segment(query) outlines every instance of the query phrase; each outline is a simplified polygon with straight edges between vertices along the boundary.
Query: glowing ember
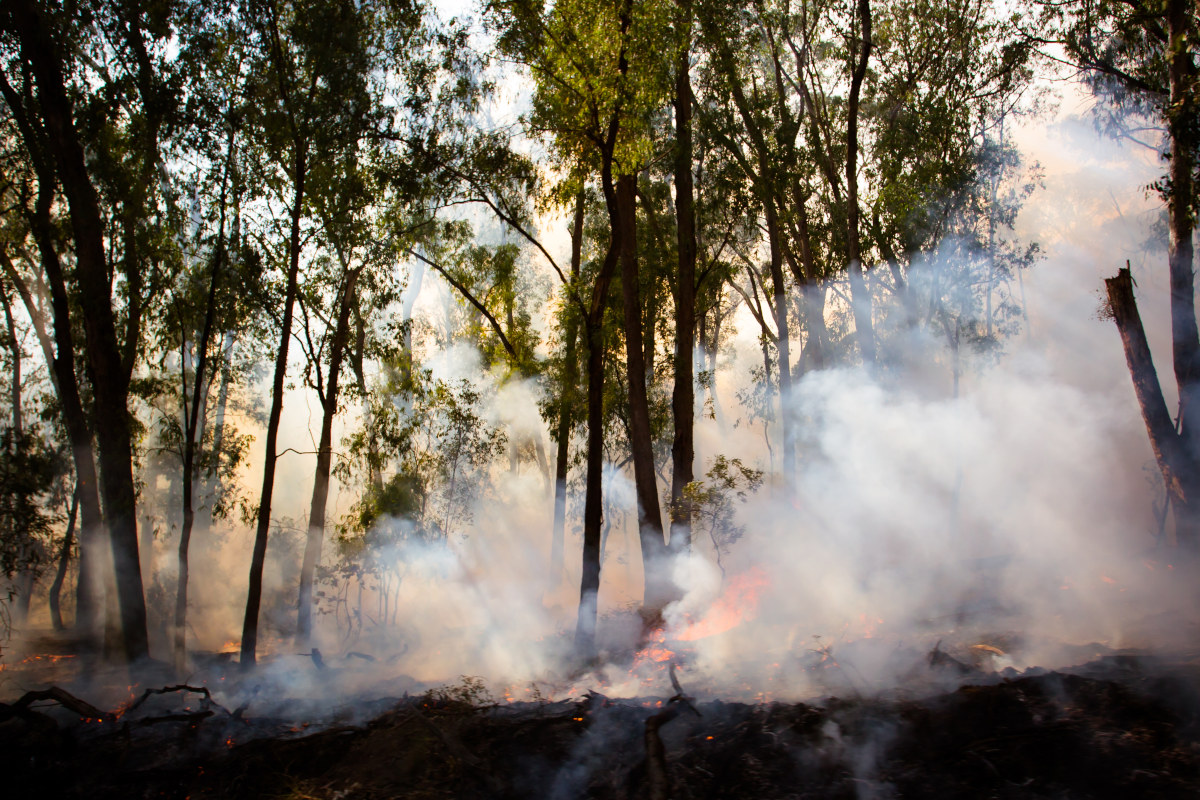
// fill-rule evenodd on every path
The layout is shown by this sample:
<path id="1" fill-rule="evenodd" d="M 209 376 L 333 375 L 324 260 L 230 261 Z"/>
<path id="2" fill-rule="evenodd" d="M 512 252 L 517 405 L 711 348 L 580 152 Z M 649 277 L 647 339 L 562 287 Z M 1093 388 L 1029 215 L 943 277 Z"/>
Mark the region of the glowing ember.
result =
<path id="1" fill-rule="evenodd" d="M 661 629 L 657 629 L 653 633 L 650 641 L 635 655 L 634 666 L 637 667 L 649 663 L 665 663 L 670 661 L 676 654 L 665 645 L 665 632 Z"/>
<path id="2" fill-rule="evenodd" d="M 137 684 L 128 687 L 129 694 L 128 698 L 115 709 L 113 713 L 113 717 L 120 718 L 133 705 L 137 698 L 136 690 Z"/>
<path id="3" fill-rule="evenodd" d="M 765 571 L 758 567 L 754 567 L 729 580 L 723 594 L 713 602 L 703 617 L 697 621 L 689 622 L 684 629 L 672 638 L 680 641 L 693 641 L 728 631 L 743 622 L 754 618 L 757 614 L 760 591 L 770 584 Z"/>

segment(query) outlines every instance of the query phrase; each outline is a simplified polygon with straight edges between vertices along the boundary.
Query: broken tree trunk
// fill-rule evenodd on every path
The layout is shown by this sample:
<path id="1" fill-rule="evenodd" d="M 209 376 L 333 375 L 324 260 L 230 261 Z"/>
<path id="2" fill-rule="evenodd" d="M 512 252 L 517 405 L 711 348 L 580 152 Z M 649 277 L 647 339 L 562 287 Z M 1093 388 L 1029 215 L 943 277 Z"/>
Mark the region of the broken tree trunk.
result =
<path id="1" fill-rule="evenodd" d="M 1197 465 L 1177 432 L 1164 398 L 1133 291 L 1133 281 L 1128 266 L 1105 281 L 1110 311 L 1119 331 L 1129 370 L 1153 451 L 1175 513 L 1177 544 L 1194 550 L 1197 545 L 1197 510 L 1193 505 L 1200 497 L 1197 487 Z"/>

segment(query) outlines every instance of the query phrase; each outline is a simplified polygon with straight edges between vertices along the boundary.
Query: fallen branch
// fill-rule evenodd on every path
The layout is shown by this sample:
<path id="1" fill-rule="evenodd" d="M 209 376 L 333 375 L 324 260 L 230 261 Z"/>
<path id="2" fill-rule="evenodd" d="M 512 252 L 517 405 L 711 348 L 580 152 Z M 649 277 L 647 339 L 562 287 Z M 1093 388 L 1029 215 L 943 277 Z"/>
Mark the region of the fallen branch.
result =
<path id="1" fill-rule="evenodd" d="M 111 721 L 116 718 L 114 714 L 102 710 L 58 687 L 52 687 L 45 690 L 29 691 L 12 704 L 0 704 L 0 722 L 16 717 L 28 719 L 32 716 L 43 716 L 31 708 L 32 703 L 40 701 L 52 701 L 86 719 L 93 719 L 103 721 Z"/>
<path id="2" fill-rule="evenodd" d="M 217 709 L 232 717 L 234 715 L 214 700 L 209 689 L 206 687 L 181 684 L 155 689 L 146 689 L 138 699 L 122 712 L 123 715 L 133 711 L 142 705 L 153 695 L 161 695 L 179 692 L 189 692 L 201 695 L 201 707 L 206 710 Z"/>

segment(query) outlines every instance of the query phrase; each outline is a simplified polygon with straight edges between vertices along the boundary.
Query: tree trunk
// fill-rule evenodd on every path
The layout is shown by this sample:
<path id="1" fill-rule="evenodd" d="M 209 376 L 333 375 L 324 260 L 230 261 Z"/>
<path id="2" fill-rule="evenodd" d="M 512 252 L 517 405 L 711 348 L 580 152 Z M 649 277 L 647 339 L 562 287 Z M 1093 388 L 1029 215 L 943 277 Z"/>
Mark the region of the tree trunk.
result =
<path id="1" fill-rule="evenodd" d="M 195 455 L 203 435 L 203 421 L 205 417 L 208 353 L 215 320 L 218 289 L 225 251 L 225 210 L 228 167 L 222 183 L 217 243 L 213 257 L 209 289 L 206 299 L 205 316 L 197 349 L 190 408 L 187 402 L 188 393 L 186 359 L 181 361 L 182 392 L 187 416 L 184 427 L 182 470 L 182 523 L 177 555 L 177 589 L 174 619 L 174 665 L 177 673 L 182 674 L 186 668 L 186 637 L 189 567 L 189 548 L 195 520 L 194 496 L 195 484 Z M 187 327 L 181 319 L 181 335 L 186 356 Z M 229 134 L 228 157 L 232 162 L 233 152 L 233 132 Z"/>
<path id="2" fill-rule="evenodd" d="M 277 459 L 278 431 L 282 409 L 294 306 L 298 289 L 299 262 L 302 244 L 301 231 L 307 162 L 306 142 L 296 141 L 294 145 L 293 200 L 287 279 L 282 323 L 273 379 L 271 408 L 269 414 L 264 455 L 263 482 L 258 513 L 255 539 L 249 575 L 248 592 L 240 651 L 240 662 L 244 670 L 255 666 L 263 572 L 270 528 L 270 516 Z"/>
<path id="3" fill-rule="evenodd" d="M 653 444 L 649 415 L 645 364 L 643 359 L 641 306 L 639 294 L 639 266 L 636 246 L 636 176 L 626 174 L 618 177 L 615 192 L 616 217 L 612 222 L 619 230 L 616 237 L 619 242 L 624 316 L 627 384 L 629 408 L 630 442 L 638 507 L 639 533 L 644 573 L 644 589 L 643 604 L 647 611 L 658 613 L 672 596 L 653 456 Z"/>
<path id="4" fill-rule="evenodd" d="M 69 565 L 71 551 L 74 546 L 76 524 L 80 493 L 77 487 L 72 495 L 72 500 L 68 517 L 68 522 L 60 551 L 56 573 L 49 591 L 49 607 L 53 629 L 57 631 L 64 631 L 65 627 L 61 613 L 61 591 Z"/>
<path id="5" fill-rule="evenodd" d="M 1134 295 L 1130 269 L 1120 269 L 1116 277 L 1105 280 L 1110 309 L 1120 334 L 1127 363 L 1154 454 L 1175 513 L 1177 544 L 1190 549 L 1196 549 L 1200 501 L 1200 484 L 1196 461 L 1175 429 L 1164 399 Z"/>
<path id="6" fill-rule="evenodd" d="M 788 490 L 794 487 L 795 449 L 794 427 L 789 408 L 791 397 L 790 334 L 784 274 L 782 268 L 782 244 L 777 213 L 773 203 L 769 201 L 765 205 L 773 296 L 773 307 L 778 336 L 777 340 L 780 405 L 780 427 L 782 435 L 782 470 Z"/>
<path id="7" fill-rule="evenodd" d="M 564 335 L 564 375 L 559 397 L 559 416 L 556 438 L 555 488 L 554 515 L 550 559 L 550 586 L 556 588 L 560 583 L 563 576 L 566 505 L 566 489 L 569 467 L 569 442 L 574 420 L 574 397 L 578 379 L 577 349 L 578 319 L 573 308 L 568 307 Z M 571 283 L 576 284 L 580 272 L 586 195 L 582 188 L 577 195 L 572 231 L 571 250 Z"/>
<path id="8" fill-rule="evenodd" d="M 694 480 L 694 440 L 695 378 L 694 374 L 696 289 L 695 278 L 697 251 L 692 164 L 692 90 L 690 75 L 691 0 L 678 0 L 686 29 L 676 64 L 675 103 L 676 146 L 674 172 L 678 251 L 678 267 L 675 315 L 674 384 L 672 395 L 673 420 L 670 548 L 674 551 L 687 550 L 691 544 L 691 510 L 684 497 L 684 488 Z"/>
<path id="9" fill-rule="evenodd" d="M 322 422 L 310 509 L 307 539 L 300 576 L 296 645 L 303 649 L 309 645 L 312 627 L 312 605 L 314 576 L 322 548 L 332 460 L 332 425 L 337 412 L 340 372 L 349 340 L 350 314 L 356 303 L 356 286 L 362 267 L 348 271 L 343 260 L 346 277 L 338 310 L 338 315 L 331 348 L 326 389 L 322 410 Z"/>
<path id="10" fill-rule="evenodd" d="M 1168 68 L 1170 95 L 1167 117 L 1170 142 L 1170 159 L 1168 207 L 1170 239 L 1169 246 L 1173 366 L 1180 397 L 1180 431 L 1184 448 L 1192 462 L 1200 461 L 1200 412 L 1192 413 L 1193 408 L 1200 409 L 1200 332 L 1198 332 L 1194 298 L 1193 243 L 1194 161 L 1197 108 L 1196 68 L 1187 44 L 1190 26 L 1195 24 L 1195 4 L 1189 0 L 1167 0 L 1166 9 L 1170 42 Z"/>
<path id="11" fill-rule="evenodd" d="M 20 38 L 22 54 L 37 80 L 39 102 L 67 204 L 75 245 L 75 268 L 85 332 L 87 358 L 91 375 L 96 417 L 106 422 L 97 429 L 101 490 L 114 563 L 124 657 L 131 662 L 149 655 L 145 604 L 137 541 L 136 500 L 132 471 L 131 422 L 127 406 L 128 378 L 121 361 L 112 306 L 112 286 L 105 255 L 105 234 L 97 196 L 87 171 L 83 148 L 74 130 L 72 110 L 54 41 L 31 4 L 27 0 L 11 3 L 10 14 Z"/>
<path id="12" fill-rule="evenodd" d="M 608 249 L 594 284 L 585 324 L 585 336 L 587 344 L 587 439 L 584 522 L 580 598 L 575 643 L 576 655 L 583 660 L 591 660 L 596 656 L 595 640 L 600 576 L 601 530 L 603 521 L 602 490 L 604 422 L 603 405 L 605 341 L 603 321 L 611 281 L 619 259 L 619 231 L 613 228 Z M 607 206 L 616 206 L 612 177 L 612 156 L 610 151 L 602 155 L 601 182 Z M 615 141 L 616 122 L 609 126 Z"/>
<path id="13" fill-rule="evenodd" d="M 857 340 L 865 364 L 872 365 L 876 362 L 876 349 L 872 317 L 872 300 L 866 284 L 861 252 L 861 236 L 859 228 L 858 186 L 857 173 L 859 110 L 859 98 L 872 47 L 872 20 L 869 0 L 858 0 L 858 12 L 862 38 L 859 44 L 858 61 L 852 73 L 848 102 L 847 143 L 845 174 L 847 186 L 847 248 L 849 277 Z"/>

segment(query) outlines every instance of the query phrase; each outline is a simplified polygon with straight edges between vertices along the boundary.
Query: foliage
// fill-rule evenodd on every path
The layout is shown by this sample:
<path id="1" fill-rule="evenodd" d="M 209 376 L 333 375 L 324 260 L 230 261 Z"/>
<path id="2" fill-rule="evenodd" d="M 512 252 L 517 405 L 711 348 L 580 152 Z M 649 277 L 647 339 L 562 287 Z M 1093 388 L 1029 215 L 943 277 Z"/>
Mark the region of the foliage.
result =
<path id="1" fill-rule="evenodd" d="M 683 501 L 690 507 L 693 521 L 692 526 L 695 535 L 707 535 L 712 545 L 717 563 L 724 575 L 723 558 L 728 554 L 731 547 L 745 535 L 746 527 L 736 523 L 736 504 L 744 504 L 762 485 L 763 471 L 745 466 L 740 459 L 730 459 L 718 453 L 710 462 L 704 481 L 693 481 L 684 487 Z"/>

